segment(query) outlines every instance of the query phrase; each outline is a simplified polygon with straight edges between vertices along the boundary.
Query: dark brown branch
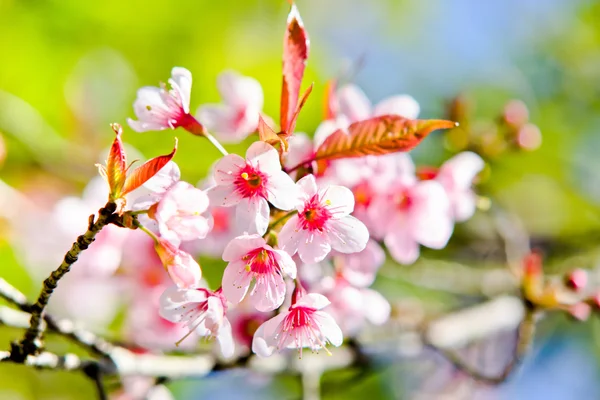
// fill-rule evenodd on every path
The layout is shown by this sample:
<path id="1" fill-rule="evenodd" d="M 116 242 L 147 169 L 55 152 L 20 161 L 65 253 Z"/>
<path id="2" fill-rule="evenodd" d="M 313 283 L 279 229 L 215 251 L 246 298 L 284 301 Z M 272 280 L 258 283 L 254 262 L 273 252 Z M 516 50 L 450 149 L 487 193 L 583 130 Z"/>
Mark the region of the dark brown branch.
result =
<path id="1" fill-rule="evenodd" d="M 38 353 L 42 347 L 42 332 L 41 325 L 45 309 L 54 290 L 57 286 L 60 279 L 69 271 L 71 267 L 77 260 L 81 252 L 87 249 L 94 240 L 96 235 L 100 230 L 111 222 L 111 218 L 116 210 L 116 204 L 112 202 L 108 202 L 104 207 L 99 210 L 97 219 L 94 223 L 94 215 L 90 216 L 88 229 L 83 235 L 79 236 L 70 249 L 66 254 L 62 263 L 43 283 L 43 287 L 37 300 L 31 307 L 29 311 L 31 314 L 30 326 L 25 333 L 21 341 L 12 345 L 11 357 L 13 361 L 23 363 L 29 355 L 34 355 Z"/>

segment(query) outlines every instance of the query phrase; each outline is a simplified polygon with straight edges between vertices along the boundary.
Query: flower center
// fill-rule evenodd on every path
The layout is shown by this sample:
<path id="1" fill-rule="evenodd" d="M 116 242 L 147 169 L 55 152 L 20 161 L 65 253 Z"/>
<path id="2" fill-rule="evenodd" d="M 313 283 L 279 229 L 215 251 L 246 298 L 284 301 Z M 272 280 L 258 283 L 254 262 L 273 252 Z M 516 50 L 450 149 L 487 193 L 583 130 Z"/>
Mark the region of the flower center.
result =
<path id="1" fill-rule="evenodd" d="M 272 252 L 267 250 L 263 248 L 258 248 L 248 253 L 241 258 L 246 262 L 246 271 L 251 272 L 255 274 L 272 274 L 278 269 L 278 265 Z"/>
<path id="2" fill-rule="evenodd" d="M 368 207 L 370 204 L 373 197 L 373 194 L 368 182 L 364 181 L 354 187 L 353 192 L 355 197 L 355 201 L 356 205 L 361 206 Z"/>
<path id="3" fill-rule="evenodd" d="M 423 166 L 418 168 L 416 174 L 420 180 L 432 180 L 436 178 L 439 172 L 439 169 L 435 167 L 429 166 Z"/>
<path id="4" fill-rule="evenodd" d="M 212 232 L 217 233 L 224 233 L 228 231 L 230 223 L 229 222 L 229 216 L 228 212 L 225 208 L 217 207 L 213 209 L 212 208 L 211 212 L 213 219 L 213 227 Z"/>
<path id="5" fill-rule="evenodd" d="M 397 209 L 401 210 L 405 210 L 409 209 L 412 205 L 413 204 L 413 200 L 407 190 L 403 190 L 398 193 L 394 195 L 393 200 L 396 205 Z"/>
<path id="6" fill-rule="evenodd" d="M 299 218 L 302 228 L 306 230 L 312 231 L 316 230 L 323 231 L 327 222 L 332 216 L 331 212 L 320 202 L 318 195 L 314 195 L 305 205 L 303 211 L 299 214 Z"/>
<path id="7" fill-rule="evenodd" d="M 265 198 L 267 197 L 266 185 L 268 180 L 266 175 L 259 170 L 255 169 L 252 165 L 246 163 L 246 166 L 241 169 L 239 176 L 235 178 L 234 184 L 238 192 L 245 198 L 259 196 Z"/>

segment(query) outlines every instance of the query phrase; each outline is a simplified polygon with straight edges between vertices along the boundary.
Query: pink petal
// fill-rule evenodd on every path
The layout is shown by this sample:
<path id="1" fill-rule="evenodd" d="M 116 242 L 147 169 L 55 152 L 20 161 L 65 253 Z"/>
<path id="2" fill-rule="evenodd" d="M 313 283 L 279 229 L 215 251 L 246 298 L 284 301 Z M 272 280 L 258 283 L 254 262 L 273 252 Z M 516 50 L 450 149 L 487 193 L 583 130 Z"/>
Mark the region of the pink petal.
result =
<path id="1" fill-rule="evenodd" d="M 343 218 L 329 221 L 329 227 L 330 231 L 327 236 L 332 247 L 337 251 L 344 253 L 354 253 L 362 251 L 366 246 L 369 239 L 369 234 L 368 230 L 364 224 L 353 216 L 347 216 Z"/>
<path id="2" fill-rule="evenodd" d="M 255 141 L 248 149 L 246 153 L 246 158 L 251 164 L 267 174 L 271 175 L 281 171 L 281 165 L 279 159 L 279 155 L 276 149 L 269 144 L 261 141 Z"/>
<path id="3" fill-rule="evenodd" d="M 250 285 L 252 278 L 251 274 L 247 273 L 245 270 L 245 262 L 241 261 L 229 262 L 223 273 L 222 286 L 223 294 L 227 300 L 234 304 L 239 303 L 245 296 Z"/>
<path id="4" fill-rule="evenodd" d="M 453 210 L 454 218 L 456 222 L 460 222 L 465 221 L 471 218 L 474 214 L 476 210 L 476 202 L 477 196 L 470 190 L 468 190 L 463 192 L 455 193 L 451 200 L 452 200 L 452 206 Z"/>
<path id="5" fill-rule="evenodd" d="M 250 297 L 251 304 L 260 312 L 266 312 L 274 310 L 281 306 L 285 298 L 286 289 L 286 285 L 281 275 L 277 273 L 267 277 L 267 281 L 256 282 Z"/>
<path id="6" fill-rule="evenodd" d="M 314 175 L 310 174 L 302 178 L 296 183 L 307 199 L 311 197 L 317 193 L 318 189 Z"/>
<path id="7" fill-rule="evenodd" d="M 237 137 L 234 124 L 237 117 L 237 113 L 235 109 L 221 104 L 206 104 L 198 107 L 196 114 L 199 122 L 200 122 L 210 131 L 215 133 L 219 139 L 227 143 L 235 142 Z"/>
<path id="8" fill-rule="evenodd" d="M 262 110 L 264 100 L 262 87 L 256 79 L 243 76 L 233 71 L 225 71 L 217 77 L 217 85 L 220 93 L 225 103 L 235 107 L 246 107 L 251 106 L 259 110 Z"/>
<path id="9" fill-rule="evenodd" d="M 217 335 L 216 336 L 216 340 L 220 351 L 224 358 L 228 358 L 232 357 L 234 353 L 235 347 L 233 337 L 231 324 L 227 318 L 224 318 L 221 325 Z"/>
<path id="10" fill-rule="evenodd" d="M 178 166 L 174 161 L 169 161 L 164 167 L 159 170 L 159 172 L 147 181 L 142 185 L 147 189 L 155 193 L 164 193 L 172 186 L 177 182 L 180 181 L 180 170 Z"/>
<path id="11" fill-rule="evenodd" d="M 276 343 L 275 336 L 278 332 L 277 330 L 281 323 L 285 318 L 287 313 L 281 313 L 276 316 L 263 323 L 257 330 L 254 335 L 252 343 L 252 351 L 260 357 L 268 357 L 272 355 L 276 349 Z"/>
<path id="12" fill-rule="evenodd" d="M 363 91 L 357 86 L 353 84 L 348 84 L 339 89 L 337 93 L 339 104 L 339 109 L 340 113 L 348 117 L 351 122 L 361 121 L 367 119 L 371 116 L 371 103 Z"/>
<path id="13" fill-rule="evenodd" d="M 484 167 L 484 162 L 480 156 L 472 152 L 462 152 L 445 162 L 440 169 L 438 176 L 442 179 L 448 178 L 451 179 L 454 188 L 466 189 L 470 188 L 475 177 Z"/>
<path id="14" fill-rule="evenodd" d="M 339 347 L 343 342 L 343 334 L 339 326 L 336 322 L 332 316 L 325 312 L 321 311 L 314 312 L 314 317 L 316 321 L 320 331 L 325 338 L 334 346 Z"/>
<path id="15" fill-rule="evenodd" d="M 302 261 L 306 263 L 316 263 L 322 261 L 331 251 L 331 246 L 327 236 L 316 231 L 313 233 L 304 234 L 306 239 L 299 242 L 298 249 L 298 253 Z"/>
<path id="16" fill-rule="evenodd" d="M 237 177 L 240 169 L 246 166 L 246 162 L 243 158 L 236 154 L 230 154 L 225 156 L 216 163 L 214 168 L 215 172 L 214 175 L 216 185 L 225 185 L 232 184 Z"/>
<path id="17" fill-rule="evenodd" d="M 268 189 L 267 197 L 268 201 L 280 210 L 291 210 L 300 204 L 300 194 L 298 188 L 289 175 L 282 171 L 277 171 L 269 176 L 268 184 L 267 191 Z"/>
<path id="18" fill-rule="evenodd" d="M 269 223 L 270 214 L 269 213 L 269 206 L 266 200 L 261 197 L 254 197 L 252 198 L 242 198 L 236 208 L 236 223 L 239 231 L 251 234 L 258 233 L 260 236 L 266 233 Z"/>
<path id="19" fill-rule="evenodd" d="M 235 238 L 229 242 L 224 251 L 222 257 L 224 261 L 230 262 L 240 260 L 244 256 L 251 251 L 265 246 L 266 244 L 265 240 L 261 236 L 257 234 L 251 235 L 242 235 Z"/>
<path id="20" fill-rule="evenodd" d="M 291 168 L 305 161 L 310 159 L 313 155 L 313 143 L 311 139 L 306 134 L 302 133 L 296 132 L 293 136 L 288 139 L 289 146 L 289 150 L 286 156 L 284 164 L 286 168 Z"/>
<path id="21" fill-rule="evenodd" d="M 450 211 L 450 205 L 449 200 L 442 186 L 438 182 L 432 181 L 425 181 L 416 185 L 412 192 L 416 206 L 411 216 L 412 234 L 416 241 L 430 248 L 439 249 L 445 247 L 453 231 L 453 223 Z"/>
<path id="22" fill-rule="evenodd" d="M 300 298 L 295 305 L 298 306 L 302 306 L 312 308 L 319 310 L 326 307 L 331 304 L 331 303 L 327 297 L 321 294 L 317 293 L 308 293 Z"/>
<path id="23" fill-rule="evenodd" d="M 283 272 L 291 278 L 294 279 L 296 278 L 297 268 L 295 263 L 290 255 L 286 251 L 280 250 L 273 250 L 274 255 L 276 260 Z"/>
<path id="24" fill-rule="evenodd" d="M 169 82 L 173 88 L 178 94 L 182 104 L 181 104 L 185 112 L 185 113 L 189 113 L 189 108 L 191 92 L 192 80 L 192 76 L 190 71 L 182 67 L 174 67 L 171 72 L 172 77 Z"/>
<path id="25" fill-rule="evenodd" d="M 232 185 L 223 185 L 211 188 L 206 192 L 209 199 L 209 203 L 214 206 L 229 207 L 236 205 L 242 200 L 242 196 L 238 193 Z"/>
<path id="26" fill-rule="evenodd" d="M 366 318 L 374 325 L 382 325 L 390 318 L 391 307 L 388 301 L 377 291 L 369 289 L 364 289 L 362 290 L 365 313 Z"/>
<path id="27" fill-rule="evenodd" d="M 160 309 L 159 310 L 161 316 L 166 319 L 173 322 L 181 322 L 186 312 L 185 306 L 189 303 L 201 303 L 207 300 L 205 291 L 182 289 L 174 285 L 165 289 L 159 300 Z"/>
<path id="28" fill-rule="evenodd" d="M 318 148 L 327 138 L 336 131 L 340 129 L 346 130 L 350 124 L 350 122 L 346 116 L 340 115 L 334 120 L 327 120 L 322 122 L 317 128 L 314 135 L 314 149 Z"/>
<path id="29" fill-rule="evenodd" d="M 378 103 L 375 107 L 373 112 L 373 116 L 390 115 L 399 115 L 406 118 L 415 119 L 419 116 L 420 109 L 419 105 L 413 97 L 408 95 L 395 95 L 387 98 Z"/>
<path id="30" fill-rule="evenodd" d="M 319 191 L 321 200 L 331 212 L 334 218 L 341 218 L 348 215 L 353 212 L 355 204 L 354 196 L 351 190 L 343 186 L 331 185 Z"/>
<path id="31" fill-rule="evenodd" d="M 402 264 L 412 264 L 419 258 L 419 245 L 415 239 L 412 236 L 406 227 L 399 227 L 386 235 L 384 240 L 386 246 L 392 257 L 398 262 Z"/>
<path id="32" fill-rule="evenodd" d="M 294 255 L 298 250 L 300 239 L 304 237 L 304 232 L 300 232 L 298 229 L 298 216 L 294 215 L 288 220 L 282 228 L 278 236 L 278 244 L 280 249 L 286 252 L 290 255 Z"/>
<path id="33" fill-rule="evenodd" d="M 345 279 L 352 285 L 360 287 L 366 287 L 371 285 L 375 279 L 377 271 L 381 266 L 385 260 L 385 253 L 379 244 L 370 238 L 364 250 L 360 252 L 351 254 L 343 255 L 342 272 Z"/>

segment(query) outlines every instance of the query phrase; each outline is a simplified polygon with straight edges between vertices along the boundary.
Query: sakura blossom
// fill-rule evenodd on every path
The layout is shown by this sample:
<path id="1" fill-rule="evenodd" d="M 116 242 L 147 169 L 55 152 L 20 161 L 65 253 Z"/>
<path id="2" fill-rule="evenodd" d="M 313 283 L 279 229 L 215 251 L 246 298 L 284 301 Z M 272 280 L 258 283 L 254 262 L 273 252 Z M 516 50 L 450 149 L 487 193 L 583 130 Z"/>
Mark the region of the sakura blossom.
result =
<path id="1" fill-rule="evenodd" d="M 297 252 L 304 263 L 314 263 L 323 260 L 333 249 L 342 253 L 351 253 L 358 252 L 364 249 L 369 237 L 369 233 L 365 225 L 350 214 L 354 208 L 354 197 L 351 191 L 343 186 L 331 185 L 318 188 L 314 175 L 308 175 L 296 182 L 301 192 L 302 202 L 297 208 L 298 213 L 290 218 L 284 225 L 279 234 L 279 245 L 281 249 L 293 255 Z"/>
<path id="2" fill-rule="evenodd" d="M 207 211 L 209 203 L 208 197 L 205 192 L 185 182 L 179 181 L 170 188 L 156 205 L 156 211 L 152 214 L 158 223 L 159 231 L 162 238 L 169 241 L 175 245 L 179 245 L 181 241 L 187 241 L 206 237 L 210 229 L 209 220 L 202 214 Z"/>
<path id="3" fill-rule="evenodd" d="M 190 71 L 181 67 L 174 67 L 171 72 L 171 77 L 168 82 L 172 89 L 168 90 L 164 84 L 159 87 L 146 86 L 138 90 L 137 97 L 134 103 L 134 110 L 137 120 L 128 119 L 128 123 L 132 129 L 138 132 L 143 132 L 170 129 L 175 129 L 178 127 L 187 127 L 197 121 L 189 114 L 192 77 Z"/>
<path id="4" fill-rule="evenodd" d="M 159 238 L 155 246 L 156 251 L 159 256 L 164 267 L 175 284 L 182 288 L 187 288 L 196 286 L 200 281 L 202 274 L 200 266 L 189 253 L 179 249 L 165 239 Z"/>
<path id="5" fill-rule="evenodd" d="M 213 292 L 204 288 L 191 288 L 185 289 L 175 286 L 171 286 L 165 290 L 160 299 L 160 315 L 171 322 L 182 323 L 188 328 L 189 332 L 177 344 L 181 342 L 194 332 L 200 336 L 215 337 L 222 355 L 227 358 L 232 356 L 234 352 L 234 345 L 231 325 L 225 314 L 227 310 L 226 299 L 219 290 Z"/>
<path id="6" fill-rule="evenodd" d="M 340 346 L 343 341 L 342 331 L 330 314 L 321 310 L 331 303 L 325 296 L 315 293 L 309 293 L 298 297 L 287 311 L 283 312 L 263 323 L 254 334 L 252 345 L 253 352 L 262 357 L 267 357 L 278 351 L 288 348 L 297 348 L 301 357 L 303 348 L 307 347 L 314 351 L 324 350 L 329 353 L 326 345 Z"/>
<path id="7" fill-rule="evenodd" d="M 245 159 L 238 155 L 230 154 L 222 158 L 215 166 L 214 174 L 216 185 L 208 191 L 209 198 L 212 204 L 224 207 L 236 206 L 236 218 L 240 232 L 265 234 L 269 223 L 269 203 L 281 210 L 290 210 L 298 204 L 298 190 L 292 179 L 286 173 L 282 171 L 278 153 L 271 145 L 263 142 L 254 142 L 247 151 Z"/>
<path id="8" fill-rule="evenodd" d="M 479 155 L 472 152 L 462 152 L 448 160 L 440 167 L 435 180 L 441 183 L 449 197 L 452 215 L 456 222 L 462 222 L 472 217 L 476 209 L 476 195 L 472 189 L 473 180 L 476 176 L 484 167 L 484 162 Z"/>
<path id="9" fill-rule="evenodd" d="M 218 76 L 217 81 L 218 90 L 223 100 L 223 104 L 209 104 L 200 106 L 197 112 L 198 120 L 211 131 L 224 143 L 237 143 L 243 140 L 251 133 L 256 131 L 264 100 L 262 88 L 259 82 L 252 78 L 241 75 L 233 71 L 225 71 Z"/>
<path id="10" fill-rule="evenodd" d="M 439 182 L 430 180 L 419 183 L 414 175 L 414 168 L 407 164 L 404 173 L 400 174 L 395 181 L 391 183 L 385 193 L 376 197 L 369 208 L 369 214 L 376 228 L 372 233 L 378 238 L 383 238 L 385 244 L 393 258 L 397 261 L 404 264 L 412 264 L 419 256 L 419 244 L 436 249 L 445 247 L 453 231 L 454 223 L 450 209 L 450 201 L 443 186 Z"/>
<path id="11" fill-rule="evenodd" d="M 340 274 L 349 282 L 353 285 L 359 287 L 366 287 L 371 285 L 374 281 L 378 270 L 383 264 L 385 260 L 385 253 L 381 246 L 375 241 L 370 238 L 364 250 L 356 253 L 348 254 L 339 254 L 335 256 L 335 262 Z"/>
<path id="12" fill-rule="evenodd" d="M 225 296 L 230 302 L 237 304 L 245 297 L 253 280 L 254 285 L 249 295 L 251 303 L 258 311 L 264 312 L 271 311 L 281 306 L 285 298 L 286 288 L 283 276 L 284 274 L 293 279 L 296 277 L 296 266 L 290 255 L 281 250 L 276 250 L 269 246 L 261 236 L 256 234 L 240 236 L 232 240 L 223 252 L 223 260 L 229 262 L 223 274 L 222 290 Z"/>

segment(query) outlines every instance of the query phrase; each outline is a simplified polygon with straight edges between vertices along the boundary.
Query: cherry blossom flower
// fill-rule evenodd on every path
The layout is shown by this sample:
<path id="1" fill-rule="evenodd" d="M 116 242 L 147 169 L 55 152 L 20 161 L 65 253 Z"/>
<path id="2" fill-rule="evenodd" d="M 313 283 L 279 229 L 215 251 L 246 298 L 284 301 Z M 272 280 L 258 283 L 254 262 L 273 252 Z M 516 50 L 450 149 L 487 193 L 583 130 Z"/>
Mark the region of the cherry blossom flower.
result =
<path id="1" fill-rule="evenodd" d="M 361 252 L 349 254 L 340 254 L 335 256 L 335 264 L 342 276 L 354 286 L 363 287 L 370 286 L 374 281 L 378 270 L 383 264 L 385 260 L 385 252 L 376 241 L 369 239 L 365 248 Z"/>
<path id="2" fill-rule="evenodd" d="M 296 266 L 290 255 L 284 251 L 272 249 L 260 235 L 243 235 L 232 240 L 226 248 L 223 254 L 223 260 L 229 263 L 224 271 L 222 287 L 223 293 L 230 302 L 237 304 L 245 297 L 253 280 L 254 286 L 249 296 L 252 305 L 259 311 L 264 312 L 273 310 L 281 306 L 285 298 L 286 288 L 283 277 L 284 273 L 292 278 L 296 278 Z"/>
<path id="3" fill-rule="evenodd" d="M 471 188 L 474 177 L 484 168 L 484 162 L 479 155 L 472 152 L 462 152 L 448 160 L 440 167 L 435 180 L 441 183 L 446 191 L 450 200 L 452 213 L 455 221 L 460 222 L 464 221 L 472 217 L 476 209 L 476 196 Z"/>
<path id="4" fill-rule="evenodd" d="M 196 288 L 184 289 L 172 286 L 165 290 L 160 299 L 160 315 L 171 322 L 182 323 L 189 329 L 189 333 L 180 340 L 178 344 L 194 332 L 200 336 L 215 337 L 223 356 L 227 358 L 233 356 L 234 346 L 231 324 L 225 315 L 227 308 L 226 300 L 219 290 L 213 292 L 203 288 Z"/>
<path id="5" fill-rule="evenodd" d="M 250 302 L 249 297 L 245 297 L 241 302 L 234 307 L 230 307 L 227 312 L 227 317 L 232 326 L 232 332 L 235 343 L 235 351 L 237 357 L 248 355 L 251 350 L 252 341 L 255 333 L 262 323 L 271 318 L 273 313 L 267 313 L 259 312 L 254 308 Z"/>
<path id="6" fill-rule="evenodd" d="M 132 129 L 138 132 L 142 132 L 169 129 L 175 129 L 180 126 L 186 128 L 198 122 L 189 114 L 189 108 L 191 91 L 192 79 L 191 73 L 186 69 L 181 67 L 174 67 L 171 72 L 171 77 L 168 81 L 172 89 L 167 90 L 166 86 L 156 87 L 147 86 L 139 89 L 134 104 L 134 111 L 138 120 L 128 119 L 128 123 Z"/>
<path id="7" fill-rule="evenodd" d="M 252 144 L 247 151 L 246 159 L 234 154 L 230 154 L 222 158 L 215 166 L 215 180 L 217 185 L 208 191 L 209 199 L 214 205 L 226 207 L 236 206 L 236 219 L 241 232 L 265 234 L 269 223 L 269 207 L 267 200 L 277 208 L 283 210 L 290 210 L 298 204 L 298 191 L 292 179 L 286 173 L 282 171 L 278 153 L 271 145 L 260 141 Z"/>
<path id="8" fill-rule="evenodd" d="M 168 190 L 157 204 L 155 212 L 152 213 L 158 224 L 160 235 L 165 239 L 177 246 L 183 241 L 187 241 L 206 237 L 210 229 L 209 220 L 202 214 L 207 211 L 209 203 L 208 197 L 205 192 L 183 181 L 179 181 Z"/>
<path id="9" fill-rule="evenodd" d="M 343 341 L 342 331 L 328 312 L 320 311 L 331 303 L 325 296 L 315 293 L 309 293 L 295 300 L 290 308 L 262 324 L 255 333 L 252 345 L 253 352 L 262 357 L 268 357 L 276 351 L 280 351 L 286 348 L 298 348 L 301 357 L 303 347 L 309 347 L 313 352 L 322 349 L 329 353 L 326 347 L 328 343 L 337 347 L 341 345 Z"/>
<path id="10" fill-rule="evenodd" d="M 343 186 L 331 185 L 319 189 L 313 175 L 308 175 L 296 182 L 302 193 L 302 203 L 297 208 L 298 214 L 291 217 L 282 228 L 279 237 L 279 247 L 293 256 L 297 251 L 303 262 L 314 263 L 323 260 L 330 252 L 332 248 L 342 253 L 352 253 L 364 250 L 370 234 L 364 224 L 354 217 L 348 215 L 354 210 L 354 197 L 351 191 Z"/>
<path id="11" fill-rule="evenodd" d="M 386 246 L 395 260 L 404 264 L 414 263 L 419 255 L 419 244 L 436 249 L 444 248 L 453 232 L 453 219 L 450 210 L 450 202 L 445 190 L 439 182 L 431 180 L 417 183 L 413 167 L 408 166 L 404 172 L 399 174 L 396 180 L 390 184 L 386 192 L 373 200 L 369 210 L 370 216 L 373 221 L 373 229 L 371 233 L 378 238 L 383 238 Z"/>
<path id="12" fill-rule="evenodd" d="M 235 220 L 235 209 L 231 207 L 208 206 L 208 214 L 209 224 L 211 227 L 210 231 L 205 238 L 184 243 L 182 248 L 187 250 L 194 254 L 202 254 L 217 258 L 221 257 L 226 246 L 232 239 L 236 237 Z"/>
<path id="13" fill-rule="evenodd" d="M 362 329 L 367 321 L 375 325 L 381 325 L 389 319 L 391 307 L 388 301 L 378 292 L 374 290 L 366 288 L 358 288 L 354 287 L 345 279 L 340 275 L 333 277 L 327 277 L 322 280 L 319 288 L 319 292 L 326 296 L 331 301 L 331 305 L 327 309 L 329 314 L 334 318 L 345 336 L 354 336 Z"/>
<path id="14" fill-rule="evenodd" d="M 252 78 L 243 76 L 233 71 L 225 71 L 218 76 L 217 81 L 218 90 L 223 99 L 223 104 L 214 104 L 199 106 L 197 113 L 199 121 L 207 127 L 209 131 L 214 131 L 219 140 L 226 143 L 238 143 L 257 130 L 259 116 L 262 110 L 264 101 L 262 88 L 259 82 Z"/>
<path id="15" fill-rule="evenodd" d="M 173 244 L 166 240 L 160 238 L 155 246 L 156 251 L 159 256 L 164 267 L 175 284 L 182 288 L 186 288 L 195 287 L 199 283 L 202 276 L 202 272 L 200 266 L 191 255 L 184 251 L 177 248 Z"/>

